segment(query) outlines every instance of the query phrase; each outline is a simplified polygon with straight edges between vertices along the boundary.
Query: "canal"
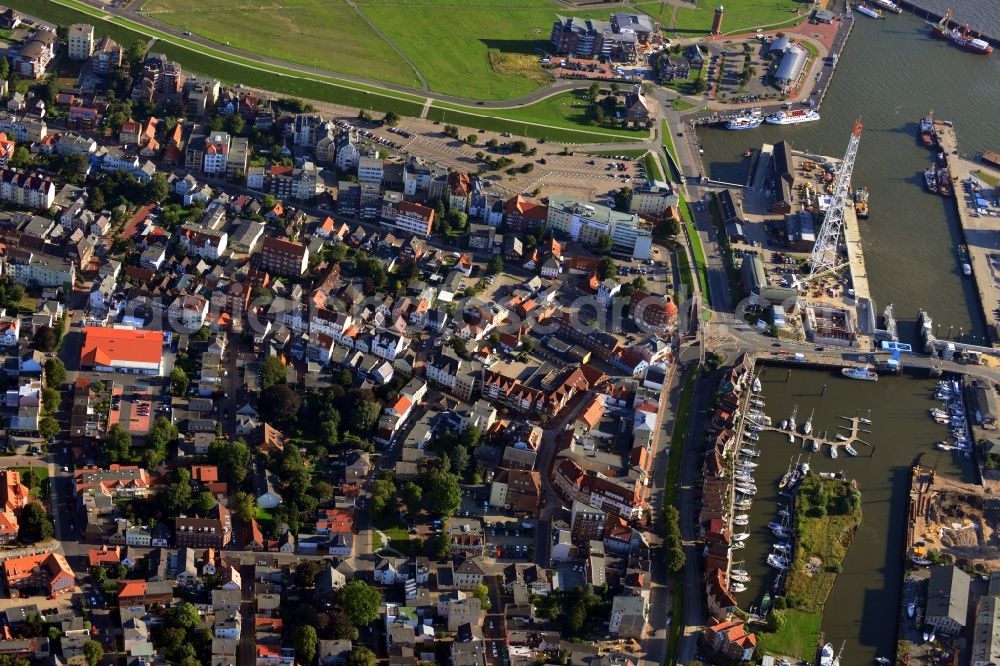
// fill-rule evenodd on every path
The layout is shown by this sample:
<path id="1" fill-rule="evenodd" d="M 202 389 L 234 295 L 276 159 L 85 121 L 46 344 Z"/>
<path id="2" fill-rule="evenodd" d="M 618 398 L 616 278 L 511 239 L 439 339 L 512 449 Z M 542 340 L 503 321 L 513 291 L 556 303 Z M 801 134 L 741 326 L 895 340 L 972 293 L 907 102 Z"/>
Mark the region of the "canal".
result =
<path id="1" fill-rule="evenodd" d="M 761 378 L 766 413 L 777 424 L 795 410 L 799 430 L 813 411 L 813 432 L 834 439 L 840 425 L 848 424 L 842 417 L 870 416 L 872 423 L 862 437 L 871 447 L 856 445 L 859 457 L 851 458 L 841 448 L 837 459 L 831 459 L 828 447 L 815 454 L 798 438 L 793 446 L 783 434 L 761 432 L 759 465 L 754 475 L 758 493 L 751 509 L 748 546 L 734 552 L 734 561 L 743 560 L 752 580 L 746 592 L 736 595 L 741 607 L 759 606 L 763 593 L 770 590 L 777 574 L 764 563 L 775 539 L 766 525 L 776 519 L 779 506 L 787 506 L 787 499 L 778 496 L 777 482 L 794 459 L 808 460 L 813 472 L 844 472 L 849 479 L 856 479 L 862 494 L 863 521 L 826 605 L 822 629 L 825 639 L 839 648 L 844 643 L 844 664 L 872 663 L 874 657 L 894 655 L 895 628 L 901 584 L 904 529 L 910 467 L 921 454 L 923 464 L 937 469 L 940 473 L 969 481 L 976 480 L 972 462 L 953 453 L 937 451 L 932 444 L 947 437 L 947 428 L 932 421 L 927 410 L 940 405 L 932 396 L 935 380 L 906 377 L 882 377 L 877 383 L 845 379 L 837 372 L 765 366 Z"/>
<path id="2" fill-rule="evenodd" d="M 932 155 L 917 142 L 916 131 L 920 118 L 932 108 L 937 118 L 954 120 L 963 154 L 973 156 L 986 149 L 1000 149 L 1000 57 L 971 55 L 930 37 L 923 21 L 906 12 L 877 22 L 860 16 L 843 54 L 821 110 L 821 121 L 795 126 L 763 126 L 755 131 L 733 132 L 712 128 L 699 129 L 706 168 L 711 177 L 730 182 L 745 182 L 749 161 L 741 157 L 748 148 L 785 139 L 795 148 L 838 157 L 844 153 L 854 120 L 860 116 L 865 126 L 853 178 L 855 186 L 867 185 L 871 193 L 872 218 L 862 223 L 862 237 L 872 294 L 880 311 L 887 303 L 894 303 L 902 339 L 914 342 L 918 309 L 925 308 L 939 326 L 938 336 L 973 342 L 982 340 L 984 324 L 972 281 L 962 276 L 956 253 L 962 237 L 953 202 L 925 192 L 922 174 Z"/>

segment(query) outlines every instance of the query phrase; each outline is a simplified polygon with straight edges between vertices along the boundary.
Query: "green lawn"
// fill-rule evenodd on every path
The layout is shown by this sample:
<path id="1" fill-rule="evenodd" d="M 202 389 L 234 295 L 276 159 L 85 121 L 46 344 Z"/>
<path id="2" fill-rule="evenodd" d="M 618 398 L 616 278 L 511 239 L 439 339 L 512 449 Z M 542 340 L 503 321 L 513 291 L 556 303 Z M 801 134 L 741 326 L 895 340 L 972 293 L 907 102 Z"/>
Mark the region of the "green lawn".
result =
<path id="1" fill-rule="evenodd" d="M 358 0 L 358 7 L 401 49 L 412 59 L 427 79 L 432 90 L 465 98 L 489 100 L 512 98 L 529 93 L 539 88 L 537 58 L 549 48 L 549 35 L 556 14 L 576 16 L 608 20 L 612 7 L 581 12 L 572 11 L 552 0 L 423 0 L 411 2 L 396 0 Z M 496 71 L 490 60 L 490 51 L 526 57 L 514 68 L 521 71 Z"/>
<path id="2" fill-rule="evenodd" d="M 608 159 L 612 159 L 617 155 L 622 155 L 630 158 L 641 157 L 647 154 L 649 151 L 642 149 L 623 149 L 619 150 L 611 151 L 591 152 L 587 154 Z"/>
<path id="3" fill-rule="evenodd" d="M 992 187 L 996 187 L 999 182 L 1000 184 L 1000 179 L 984 171 L 980 170 L 976 170 L 971 172 L 971 174 L 984 183 Z"/>
<path id="4" fill-rule="evenodd" d="M 795 0 L 743 0 L 739 3 L 726 3 L 722 29 L 724 34 L 735 34 L 752 32 L 757 28 L 763 28 L 777 24 L 790 24 L 803 20 L 807 14 L 796 15 L 796 9 L 803 9 L 802 3 Z M 677 12 L 676 23 L 672 31 L 689 35 L 709 34 L 714 18 L 715 9 L 720 3 L 716 0 L 697 0 L 697 6 L 693 8 L 682 7 Z"/>
<path id="5" fill-rule="evenodd" d="M 679 172 L 679 162 L 673 140 L 672 131 L 668 123 L 664 120 L 661 125 L 661 134 L 664 147 L 672 162 L 672 169 Z"/>
<path id="6" fill-rule="evenodd" d="M 643 159 L 646 172 L 648 178 L 654 179 L 659 181 L 663 181 L 664 177 L 657 161 L 652 153 L 647 152 Z"/>
<path id="7" fill-rule="evenodd" d="M 686 111 L 697 107 L 697 105 L 691 103 L 681 98 L 676 98 L 671 101 L 671 105 L 674 110 L 680 112 Z"/>
<path id="8" fill-rule="evenodd" d="M 822 621 L 822 613 L 790 609 L 785 611 L 787 620 L 784 627 L 776 633 L 758 632 L 758 636 L 762 652 L 766 654 L 789 656 L 805 660 L 812 663 L 816 655 L 817 643 Z"/>
<path id="9" fill-rule="evenodd" d="M 215 0 L 209 3 L 198 0 L 147 0 L 142 6 L 143 13 L 156 20 L 188 30 L 200 36 L 247 51 L 292 62 L 409 86 L 420 86 L 413 70 L 386 41 L 381 38 L 345 0 L 298 0 L 245 3 L 238 0 Z"/>

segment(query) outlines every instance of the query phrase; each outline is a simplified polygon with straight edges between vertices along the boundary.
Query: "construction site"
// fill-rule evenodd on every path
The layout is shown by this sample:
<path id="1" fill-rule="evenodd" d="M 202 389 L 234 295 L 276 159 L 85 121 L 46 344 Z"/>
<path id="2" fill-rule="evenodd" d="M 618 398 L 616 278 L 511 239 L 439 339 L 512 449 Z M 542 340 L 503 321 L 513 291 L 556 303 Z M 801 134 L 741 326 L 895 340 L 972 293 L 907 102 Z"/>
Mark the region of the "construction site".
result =
<path id="1" fill-rule="evenodd" d="M 987 496 L 981 485 L 964 482 L 942 476 L 933 469 L 915 465 L 912 470 L 906 539 L 908 557 L 918 565 L 942 562 L 948 562 L 982 573 L 1000 571 L 1000 536 L 997 531 L 1000 524 L 1000 504 Z"/>

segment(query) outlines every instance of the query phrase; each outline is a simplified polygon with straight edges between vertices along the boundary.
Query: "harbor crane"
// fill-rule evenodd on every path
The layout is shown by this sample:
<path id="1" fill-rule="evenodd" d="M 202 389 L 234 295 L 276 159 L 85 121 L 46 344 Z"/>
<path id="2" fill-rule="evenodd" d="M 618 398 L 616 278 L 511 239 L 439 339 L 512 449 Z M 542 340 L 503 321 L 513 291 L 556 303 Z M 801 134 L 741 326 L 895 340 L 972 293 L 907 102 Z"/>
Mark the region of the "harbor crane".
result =
<path id="1" fill-rule="evenodd" d="M 840 261 L 838 247 L 844 228 L 844 215 L 846 203 L 850 195 L 850 184 L 863 126 L 860 119 L 855 122 L 849 143 L 834 184 L 833 195 L 811 255 L 811 269 L 807 281 L 811 281 L 820 276 L 840 270 L 846 263 Z"/>

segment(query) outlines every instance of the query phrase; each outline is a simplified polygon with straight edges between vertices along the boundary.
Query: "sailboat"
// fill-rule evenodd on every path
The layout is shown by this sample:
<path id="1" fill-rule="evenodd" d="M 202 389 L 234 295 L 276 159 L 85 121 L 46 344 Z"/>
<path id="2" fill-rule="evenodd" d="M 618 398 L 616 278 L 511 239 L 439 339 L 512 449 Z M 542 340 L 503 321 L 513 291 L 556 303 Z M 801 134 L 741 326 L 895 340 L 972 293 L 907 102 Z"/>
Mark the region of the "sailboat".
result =
<path id="1" fill-rule="evenodd" d="M 820 449 L 821 444 L 819 439 L 817 438 L 813 438 L 811 448 L 813 452 L 818 452 Z"/>
<path id="2" fill-rule="evenodd" d="M 734 582 L 730 587 L 730 591 L 734 593 L 740 593 L 746 591 L 747 587 L 745 584 L 738 582 Z"/>
<path id="3" fill-rule="evenodd" d="M 788 421 L 788 429 L 792 432 L 796 432 L 796 417 L 798 404 L 793 407 L 793 411 Z"/>
<path id="4" fill-rule="evenodd" d="M 779 489 L 782 489 L 788 486 L 792 473 L 792 466 L 790 462 L 788 469 L 779 481 L 778 486 Z"/>
<path id="5" fill-rule="evenodd" d="M 743 542 L 751 536 L 749 532 L 742 533 L 734 534 L 732 536 L 733 541 L 739 542 Z"/>
<path id="6" fill-rule="evenodd" d="M 731 580 L 732 580 L 738 583 L 743 583 L 743 584 L 751 582 L 751 576 L 747 575 L 734 574 L 730 576 Z"/>
<path id="7" fill-rule="evenodd" d="M 746 526 L 749 522 L 749 515 L 744 513 L 745 514 L 739 514 L 735 516 L 733 520 L 733 524 L 739 526 Z"/>
<path id="8" fill-rule="evenodd" d="M 859 418 L 859 422 L 863 424 L 869 425 L 873 424 L 870 418 L 871 412 L 871 410 L 868 411 L 868 416 L 866 417 L 861 417 Z"/>
<path id="9" fill-rule="evenodd" d="M 756 393 L 761 391 L 762 387 L 761 382 L 758 376 L 754 377 L 751 387 L 752 391 Z"/>
<path id="10" fill-rule="evenodd" d="M 803 431 L 802 431 L 804 435 L 808 436 L 812 433 L 813 427 L 812 422 L 814 413 L 813 409 L 803 427 Z"/>

